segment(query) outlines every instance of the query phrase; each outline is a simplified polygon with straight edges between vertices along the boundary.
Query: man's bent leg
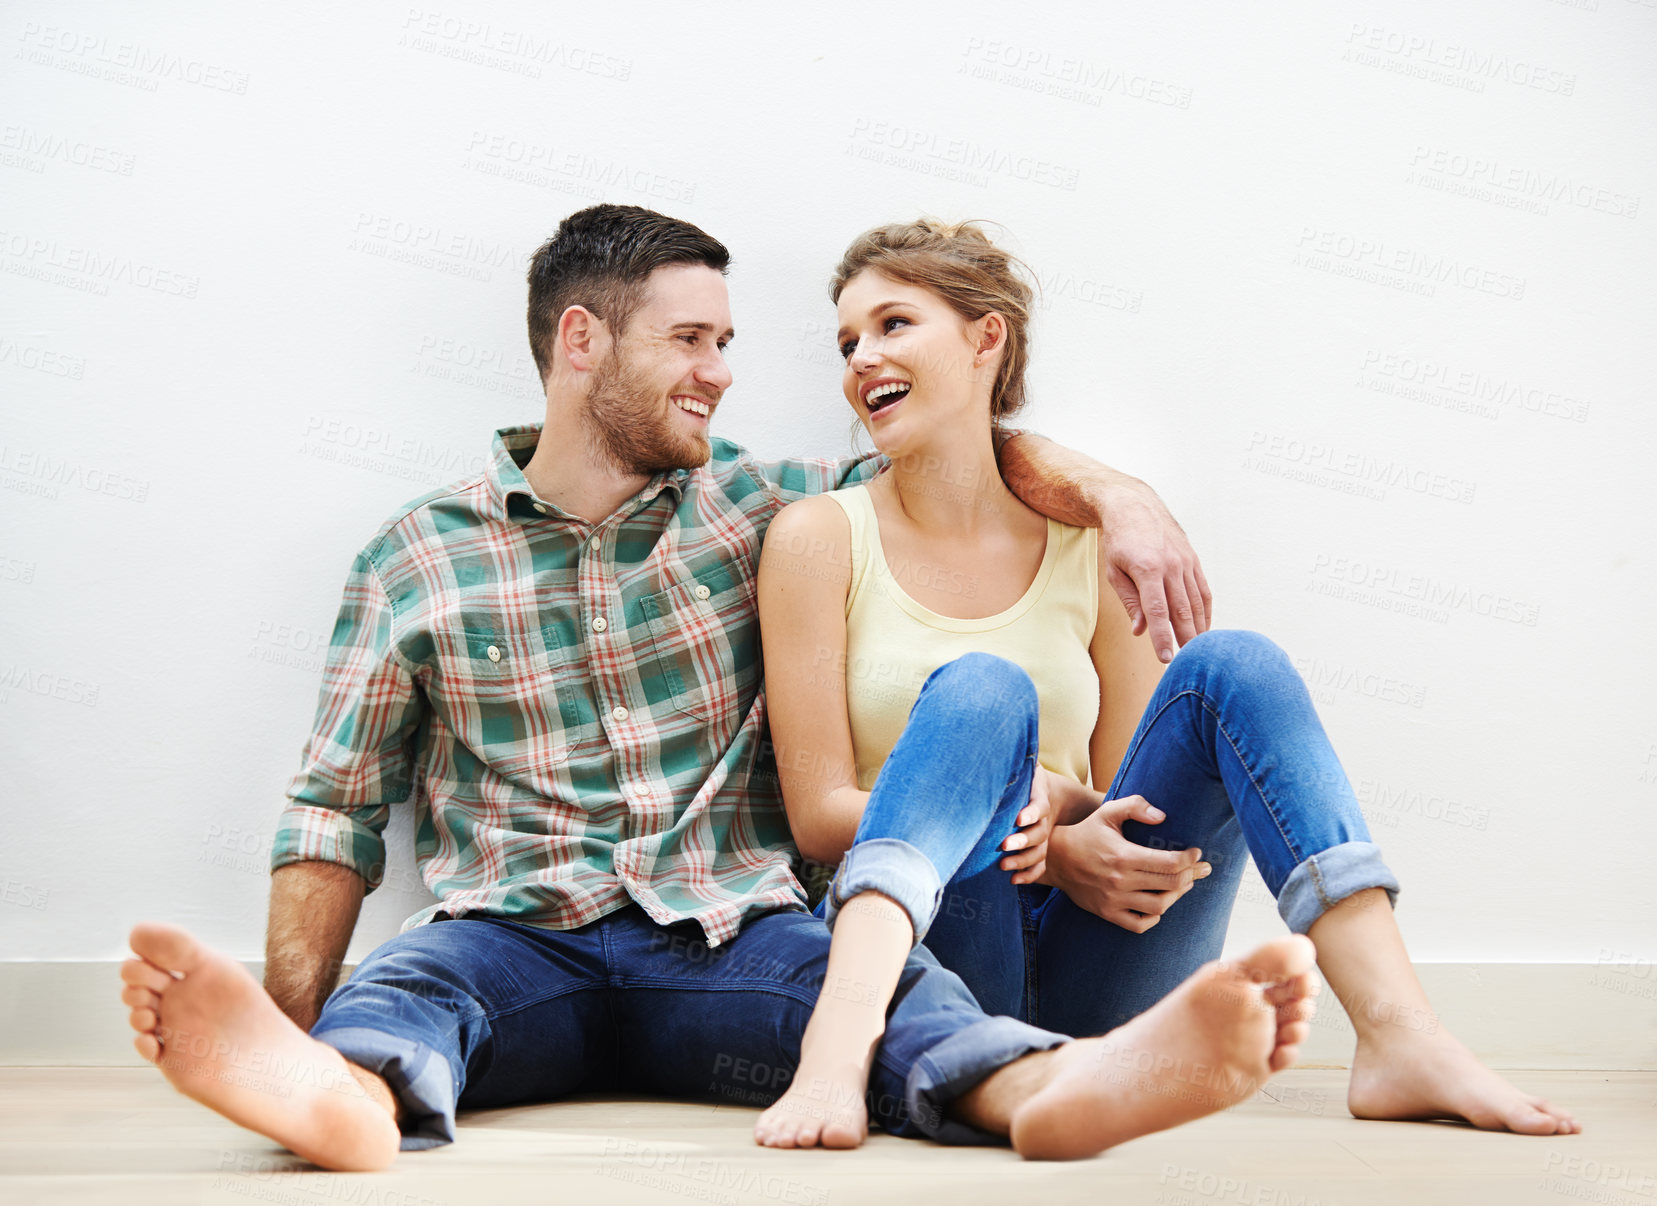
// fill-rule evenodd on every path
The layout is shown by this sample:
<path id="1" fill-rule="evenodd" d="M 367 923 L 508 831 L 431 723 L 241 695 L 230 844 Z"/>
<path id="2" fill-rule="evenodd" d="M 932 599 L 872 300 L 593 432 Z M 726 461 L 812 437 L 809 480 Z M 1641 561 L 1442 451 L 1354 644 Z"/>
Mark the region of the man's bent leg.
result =
<path id="1" fill-rule="evenodd" d="M 453 1142 L 456 1108 L 479 1108 L 554 1097 L 606 1076 L 614 1056 L 613 1030 L 605 1001 L 606 983 L 600 930 L 608 918 L 573 932 L 548 931 L 494 919 L 440 921 L 401 934 L 376 949 L 328 1001 L 311 1035 L 341 1052 L 347 1060 L 382 1078 L 397 1100 L 405 1151 Z"/>

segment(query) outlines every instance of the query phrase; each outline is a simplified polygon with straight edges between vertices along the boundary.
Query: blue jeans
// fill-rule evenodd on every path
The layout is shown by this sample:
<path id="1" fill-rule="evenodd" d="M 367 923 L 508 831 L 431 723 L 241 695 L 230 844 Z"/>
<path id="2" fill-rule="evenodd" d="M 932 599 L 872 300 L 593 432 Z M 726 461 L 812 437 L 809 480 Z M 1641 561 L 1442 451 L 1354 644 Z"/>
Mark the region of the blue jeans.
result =
<path id="1" fill-rule="evenodd" d="M 431 1147 L 453 1141 L 456 1109 L 507 1106 L 582 1091 L 635 1092 L 763 1106 L 785 1092 L 799 1059 L 800 1041 L 823 982 L 831 934 L 821 920 L 801 911 L 778 911 L 747 922 L 732 941 L 710 949 L 694 922 L 663 928 L 632 904 L 574 931 L 548 930 L 500 919 L 442 920 L 405 932 L 376 949 L 329 999 L 311 1034 L 385 1079 L 404 1109 L 404 1149 Z M 873 1119 L 894 1133 L 961 1144 L 1003 1141 L 944 1115 L 949 1104 L 1000 1066 L 1068 1041 L 1011 1018 L 987 1018 L 959 979 L 918 948 L 906 964 L 872 1068 L 869 1099 Z"/>
<path id="2" fill-rule="evenodd" d="M 997 865 L 1018 813 L 1028 802 L 1039 748 L 1037 695 L 1026 673 L 1011 662 L 979 652 L 963 656 L 931 674 L 873 788 L 855 839 L 820 909 L 831 922 L 838 908 L 862 890 L 878 890 L 901 904 L 941 964 L 959 974 L 987 1011 L 1020 1017 L 1044 1029 L 1077 1035 L 1105 1033 L 1148 1008 L 1221 950 L 1245 857 L 1251 854 L 1290 929 L 1303 934 L 1329 907 L 1361 889 L 1381 886 L 1394 901 L 1399 885 L 1371 841 L 1356 799 L 1298 674 L 1276 644 L 1254 632 L 1213 630 L 1188 642 L 1166 669 L 1141 720 L 1106 799 L 1139 794 L 1166 814 L 1157 826 L 1128 821 L 1122 832 L 1137 844 L 1176 851 L 1197 845 L 1214 868 L 1142 935 L 1125 930 L 1074 904 L 1059 890 L 1031 885 L 1016 887 Z"/>

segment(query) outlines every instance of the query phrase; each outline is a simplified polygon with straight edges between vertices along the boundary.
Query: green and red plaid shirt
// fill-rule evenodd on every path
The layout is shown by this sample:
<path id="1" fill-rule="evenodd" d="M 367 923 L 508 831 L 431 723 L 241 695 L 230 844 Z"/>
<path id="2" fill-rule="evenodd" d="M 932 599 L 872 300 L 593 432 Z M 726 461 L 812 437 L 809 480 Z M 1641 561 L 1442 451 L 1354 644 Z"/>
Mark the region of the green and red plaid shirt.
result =
<path id="1" fill-rule="evenodd" d="M 417 862 L 438 902 L 409 918 L 405 930 L 442 913 L 498 916 L 555 929 L 573 929 L 635 901 L 661 924 L 697 920 L 712 946 L 733 938 L 745 916 L 806 903 L 793 869 L 797 859 L 766 742 L 755 582 L 761 544 L 769 522 L 787 502 L 872 476 L 875 460 L 761 462 L 731 442 L 715 439 L 708 465 L 662 475 L 605 521 L 592 525 L 538 499 L 522 474 L 541 431 L 534 425 L 498 431 L 484 475 L 432 492 L 405 507 L 382 528 L 352 565 L 330 644 L 316 722 L 275 839 L 272 867 L 314 859 L 346 865 L 377 887 L 385 871 L 383 833 L 393 803 L 414 805 Z"/>

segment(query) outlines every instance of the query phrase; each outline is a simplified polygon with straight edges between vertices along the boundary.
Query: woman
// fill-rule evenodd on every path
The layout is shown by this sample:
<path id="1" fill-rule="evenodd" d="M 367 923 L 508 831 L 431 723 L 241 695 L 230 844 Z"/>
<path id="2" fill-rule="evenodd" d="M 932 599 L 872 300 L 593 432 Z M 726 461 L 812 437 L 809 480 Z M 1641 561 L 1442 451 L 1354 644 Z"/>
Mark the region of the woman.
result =
<path id="1" fill-rule="evenodd" d="M 1358 1031 L 1348 1104 L 1358 1118 L 1463 1118 L 1482 1128 L 1557 1135 L 1580 1129 L 1568 1115 L 1509 1086 L 1440 1027 L 1408 960 L 1390 905 L 1397 892 L 1298 675 L 1271 641 L 1249 632 L 1209 632 L 1189 643 L 1165 670 L 1111 598 L 1098 561 L 1096 533 L 1047 520 L 1020 504 L 998 475 L 994 453 L 998 430 L 1023 401 L 1031 292 L 1013 261 L 976 228 L 924 221 L 870 230 L 849 247 L 833 278 L 846 399 L 892 467 L 870 484 L 789 505 L 771 524 L 758 583 L 768 701 L 788 817 L 806 858 L 840 866 L 824 906 L 834 933 L 829 967 L 790 1091 L 756 1123 L 756 1139 L 773 1146 L 855 1145 L 867 1130 L 861 1094 L 902 960 L 918 940 L 965 980 L 985 1008 L 1068 1034 L 1102 1034 L 1145 1010 L 1220 950 L 1245 855 L 1252 855 L 1290 928 L 1312 939 L 1320 968 Z"/>

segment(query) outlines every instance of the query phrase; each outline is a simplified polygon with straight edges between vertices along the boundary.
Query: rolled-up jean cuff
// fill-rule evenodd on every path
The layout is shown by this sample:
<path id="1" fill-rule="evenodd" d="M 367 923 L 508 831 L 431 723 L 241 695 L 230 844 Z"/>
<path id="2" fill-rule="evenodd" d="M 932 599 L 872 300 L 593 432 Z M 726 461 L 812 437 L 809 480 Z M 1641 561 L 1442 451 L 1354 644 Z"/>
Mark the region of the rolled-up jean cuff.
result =
<path id="1" fill-rule="evenodd" d="M 829 888 L 825 920 L 832 929 L 841 906 L 860 893 L 873 890 L 890 897 L 908 914 L 914 928 L 914 944 L 920 943 L 935 916 L 942 896 L 941 878 L 931 859 L 917 847 L 896 838 L 875 838 L 857 843 L 849 850 Z"/>
<path id="2" fill-rule="evenodd" d="M 382 1077 L 403 1108 L 401 1150 L 422 1150 L 455 1142 L 456 1095 L 453 1077 L 446 1058 L 420 1043 L 381 1031 L 357 1026 L 314 1032 L 312 1037 L 338 1050 L 346 1059 Z"/>
<path id="3" fill-rule="evenodd" d="M 909 1120 L 920 1132 L 941 1143 L 956 1145 L 986 1145 L 1007 1143 L 1007 1136 L 994 1134 L 946 1116 L 947 1107 L 994 1072 L 1031 1052 L 1050 1050 L 1073 1040 L 1067 1036 L 1045 1031 L 1004 1015 L 982 1020 L 950 1036 L 922 1055 L 910 1069 L 905 1087 Z"/>
<path id="4" fill-rule="evenodd" d="M 1340 844 L 1310 856 L 1290 873 L 1277 896 L 1278 910 L 1291 932 L 1305 934 L 1323 914 L 1342 900 L 1362 890 L 1378 887 L 1386 890 L 1390 904 L 1395 905 L 1399 890 L 1398 880 L 1382 860 L 1378 846 L 1370 842 L 1353 841 Z"/>

